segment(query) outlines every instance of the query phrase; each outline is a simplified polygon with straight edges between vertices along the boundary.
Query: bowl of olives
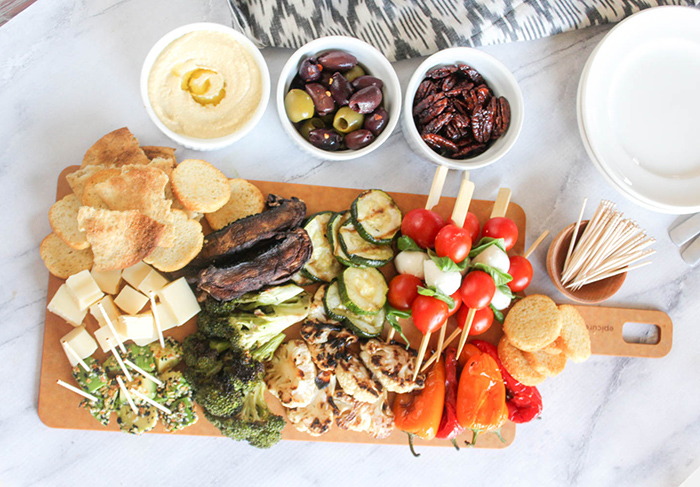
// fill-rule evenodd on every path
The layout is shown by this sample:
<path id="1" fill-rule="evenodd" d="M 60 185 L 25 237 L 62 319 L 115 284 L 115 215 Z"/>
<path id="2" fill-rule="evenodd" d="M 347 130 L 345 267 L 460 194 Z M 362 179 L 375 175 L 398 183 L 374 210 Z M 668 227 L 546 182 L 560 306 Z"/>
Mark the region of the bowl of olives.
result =
<path id="1" fill-rule="evenodd" d="M 372 46 L 356 38 L 341 36 L 330 36 L 317 39 L 303 46 L 292 55 L 283 68 L 278 83 L 276 97 L 278 115 L 285 131 L 301 149 L 318 158 L 341 161 L 358 158 L 378 148 L 391 134 L 399 119 L 402 98 L 400 84 L 395 71 L 385 56 Z"/>

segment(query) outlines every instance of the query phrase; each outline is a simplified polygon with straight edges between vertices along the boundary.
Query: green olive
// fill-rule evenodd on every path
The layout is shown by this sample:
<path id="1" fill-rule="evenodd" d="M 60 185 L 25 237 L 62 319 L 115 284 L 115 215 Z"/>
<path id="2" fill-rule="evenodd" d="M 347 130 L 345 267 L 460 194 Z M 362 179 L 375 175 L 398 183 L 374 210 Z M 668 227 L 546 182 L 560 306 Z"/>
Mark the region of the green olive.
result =
<path id="1" fill-rule="evenodd" d="M 287 94 L 284 101 L 286 113 L 289 119 L 294 123 L 311 118 L 314 114 L 314 104 L 312 99 L 304 90 L 298 89 L 292 89 Z"/>
<path id="2" fill-rule="evenodd" d="M 344 72 L 344 77 L 346 78 L 348 82 L 352 82 L 355 79 L 366 74 L 362 67 L 356 64 L 356 65 L 345 73 Z"/>
<path id="3" fill-rule="evenodd" d="M 300 134 L 307 140 L 310 138 L 309 133 L 311 131 L 320 128 L 325 128 L 325 123 L 320 118 L 314 117 L 304 122 L 299 130 Z"/>
<path id="4" fill-rule="evenodd" d="M 340 108 L 336 113 L 333 123 L 333 127 L 339 132 L 345 134 L 361 128 L 364 121 L 364 115 L 358 113 L 346 106 Z"/>

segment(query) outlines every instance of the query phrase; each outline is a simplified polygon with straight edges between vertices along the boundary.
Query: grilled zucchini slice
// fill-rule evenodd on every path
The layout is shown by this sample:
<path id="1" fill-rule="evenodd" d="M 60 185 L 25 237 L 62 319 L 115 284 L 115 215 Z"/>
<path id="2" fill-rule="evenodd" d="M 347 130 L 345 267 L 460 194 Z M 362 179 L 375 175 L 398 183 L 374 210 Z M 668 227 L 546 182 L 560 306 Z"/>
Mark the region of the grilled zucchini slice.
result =
<path id="1" fill-rule="evenodd" d="M 388 286 L 384 277 L 381 272 L 374 268 L 346 268 L 337 280 L 339 293 L 342 303 L 351 311 L 359 315 L 375 315 L 384 308 L 387 298 Z"/>
<path id="2" fill-rule="evenodd" d="M 310 217 L 304 227 L 312 242 L 313 248 L 312 256 L 302 270 L 301 274 L 315 282 L 329 282 L 338 277 L 343 272 L 343 267 L 335 256 L 329 239 L 327 236 L 328 228 L 328 224 L 334 213 L 329 211 L 318 213 Z"/>
<path id="3" fill-rule="evenodd" d="M 329 218 L 327 234 L 330 246 L 337 260 L 342 264 L 346 266 L 356 266 L 348 257 L 340 244 L 339 233 L 340 226 L 349 221 L 350 217 L 349 211 L 345 211 L 343 212 L 336 213 Z"/>
<path id="4" fill-rule="evenodd" d="M 402 213 L 392 198 L 384 191 L 374 189 L 365 191 L 358 196 L 351 205 L 351 216 L 353 224 L 361 237 L 374 244 L 381 245 L 390 245 L 400 229 L 402 220 Z"/>
<path id="5" fill-rule="evenodd" d="M 350 219 L 340 226 L 337 237 L 341 247 L 347 258 L 354 266 L 365 267 L 380 267 L 389 263 L 394 258 L 394 253 L 391 246 L 380 246 L 367 241 L 361 237 Z"/>
<path id="6" fill-rule="evenodd" d="M 324 304 L 327 314 L 330 318 L 340 322 L 358 336 L 362 338 L 372 338 L 378 336 L 382 332 L 386 315 L 384 309 L 380 310 L 376 315 L 364 316 L 354 313 L 345 306 L 342 302 L 338 288 L 338 282 L 334 281 L 327 289 L 324 298 Z"/>

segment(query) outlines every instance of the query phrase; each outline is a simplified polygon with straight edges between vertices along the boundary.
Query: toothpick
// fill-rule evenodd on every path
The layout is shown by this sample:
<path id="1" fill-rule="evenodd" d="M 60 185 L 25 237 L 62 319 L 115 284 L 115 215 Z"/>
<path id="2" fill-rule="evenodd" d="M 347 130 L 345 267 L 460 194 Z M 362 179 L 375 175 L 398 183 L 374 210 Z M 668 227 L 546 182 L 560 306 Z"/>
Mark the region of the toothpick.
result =
<path id="1" fill-rule="evenodd" d="M 575 225 L 574 229 L 565 260 L 564 264 L 563 269 L 566 270 L 569 264 L 570 259 L 576 240 L 582 219 L 583 215 L 587 202 L 587 198 L 584 198 L 583 202 L 576 225 Z"/>
<path id="2" fill-rule="evenodd" d="M 172 411 L 164 406 L 159 404 L 137 390 L 131 388 L 130 391 L 131 393 L 139 398 L 144 401 L 160 410 L 169 415 L 171 415 Z"/>
<path id="3" fill-rule="evenodd" d="M 86 372 L 90 372 L 91 370 L 87 364 L 68 343 L 66 340 L 61 340 L 61 343 L 65 350 L 67 350 L 74 358 L 83 368 Z"/>
<path id="4" fill-rule="evenodd" d="M 160 321 L 158 313 L 156 307 L 155 295 L 153 292 L 149 292 L 149 297 L 151 305 L 151 310 L 154 317 L 155 325 L 158 335 L 160 346 L 165 349 L 165 344 Z"/>
<path id="5" fill-rule="evenodd" d="M 126 389 L 125 385 L 120 376 L 116 376 L 118 377 L 116 379 L 120 388 L 120 389 L 125 396 L 133 413 L 138 416 L 138 410 L 128 390 Z"/>
<path id="6" fill-rule="evenodd" d="M 117 351 L 111 343 L 111 338 L 107 336 L 105 340 L 110 350 L 113 354 L 118 363 L 122 370 L 128 381 L 132 381 L 133 379 L 131 375 L 125 365 L 121 357 Z"/>
<path id="7" fill-rule="evenodd" d="M 549 234 L 549 230 L 545 230 L 533 243 L 523 255 L 523 257 L 527 259 L 536 249 L 544 240 Z"/>
<path id="8" fill-rule="evenodd" d="M 160 387 L 164 384 L 161 380 L 139 367 L 128 359 L 124 359 L 124 363 L 145 377 L 155 383 Z"/>
<path id="9" fill-rule="evenodd" d="M 619 274 L 624 273 L 643 267 L 652 263 L 652 261 L 648 261 L 629 267 L 625 267 L 612 272 L 607 273 L 594 278 L 589 279 L 576 284 L 578 289 L 584 285 L 588 284 L 612 277 Z"/>
<path id="10" fill-rule="evenodd" d="M 97 305 L 98 309 L 101 313 L 105 321 L 111 332 L 115 338 L 122 353 L 126 353 L 126 349 L 122 341 L 120 336 L 117 332 L 111 320 L 107 314 L 101 302 L 98 302 Z"/>
<path id="11" fill-rule="evenodd" d="M 80 395 L 84 397 L 92 402 L 96 402 L 100 400 L 95 396 L 83 391 L 82 390 L 71 385 L 59 379 L 58 379 L 56 383 L 67 389 Z"/>

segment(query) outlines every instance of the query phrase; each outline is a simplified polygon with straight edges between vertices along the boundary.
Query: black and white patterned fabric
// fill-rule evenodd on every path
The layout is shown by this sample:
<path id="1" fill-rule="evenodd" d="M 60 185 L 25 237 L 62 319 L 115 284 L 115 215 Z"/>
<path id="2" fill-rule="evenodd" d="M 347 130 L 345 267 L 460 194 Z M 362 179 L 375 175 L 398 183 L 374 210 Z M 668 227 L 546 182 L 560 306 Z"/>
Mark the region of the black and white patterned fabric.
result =
<path id="1" fill-rule="evenodd" d="M 642 9 L 662 5 L 697 5 L 697 0 L 421 0 L 228 0 L 233 13 L 235 27 L 263 47 L 297 48 L 316 38 L 331 35 L 347 35 L 359 38 L 376 47 L 392 61 L 431 54 L 443 48 L 458 46 L 477 46 L 540 38 L 565 31 L 618 21 Z"/>

